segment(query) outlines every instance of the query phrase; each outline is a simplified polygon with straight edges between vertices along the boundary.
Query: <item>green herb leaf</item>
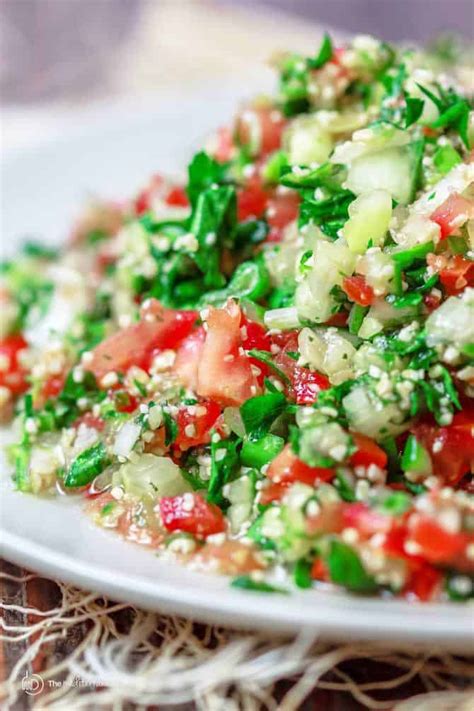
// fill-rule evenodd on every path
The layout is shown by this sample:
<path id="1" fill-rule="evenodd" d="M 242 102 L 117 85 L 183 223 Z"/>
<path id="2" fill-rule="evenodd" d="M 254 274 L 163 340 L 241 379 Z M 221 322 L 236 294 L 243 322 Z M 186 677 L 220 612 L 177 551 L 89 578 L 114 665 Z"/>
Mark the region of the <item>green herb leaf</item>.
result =
<path id="1" fill-rule="evenodd" d="M 307 67 L 313 70 L 319 69 L 325 65 L 331 58 L 333 54 L 333 48 L 331 39 L 329 35 L 325 33 L 320 47 L 316 56 L 316 57 L 307 59 Z"/>
<path id="2" fill-rule="evenodd" d="M 211 472 L 209 481 L 207 499 L 211 502 L 220 505 L 224 503 L 222 492 L 223 486 L 230 481 L 239 468 L 239 456 L 237 451 L 240 441 L 224 440 L 211 443 Z"/>
<path id="3" fill-rule="evenodd" d="M 227 164 L 219 163 L 203 151 L 195 155 L 188 167 L 188 180 L 187 193 L 192 205 L 195 205 L 197 199 L 202 192 L 208 189 L 215 184 L 220 184 L 224 181 L 227 170 Z"/>
<path id="4" fill-rule="evenodd" d="M 406 493 L 402 491 L 395 491 L 390 494 L 384 499 L 379 508 L 382 513 L 392 516 L 399 516 L 408 511 L 412 504 L 412 498 Z"/>
<path id="5" fill-rule="evenodd" d="M 271 585 L 263 581 L 258 581 L 249 576 L 238 576 L 232 580 L 231 585 L 232 587 L 248 591 L 269 593 L 288 594 L 288 590 Z"/>
<path id="6" fill-rule="evenodd" d="M 299 559 L 296 563 L 294 569 L 293 575 L 295 584 L 300 588 L 304 589 L 308 589 L 312 587 L 313 582 L 311 576 L 312 562 L 306 559 Z"/>
<path id="7" fill-rule="evenodd" d="M 241 461 L 244 466 L 254 467 L 258 469 L 272 461 L 281 451 L 285 444 L 285 440 L 281 437 L 271 434 L 267 434 L 256 440 L 254 439 L 244 441 L 241 452 Z"/>
<path id="8" fill-rule="evenodd" d="M 73 461 L 64 481 L 65 487 L 72 488 L 83 487 L 90 483 L 97 475 L 101 473 L 110 462 L 105 446 L 101 441 L 84 451 Z"/>
<path id="9" fill-rule="evenodd" d="M 268 432 L 268 430 L 274 421 L 284 410 L 287 404 L 286 399 L 283 393 L 277 392 L 254 397 L 249 399 L 241 406 L 240 411 L 247 435 L 254 439 L 258 439 Z"/>
<path id="10" fill-rule="evenodd" d="M 326 560 L 332 582 L 342 586 L 355 593 L 370 593 L 375 591 L 377 586 L 372 576 L 367 573 L 364 568 L 357 553 L 351 547 L 340 541 L 332 539 Z"/>

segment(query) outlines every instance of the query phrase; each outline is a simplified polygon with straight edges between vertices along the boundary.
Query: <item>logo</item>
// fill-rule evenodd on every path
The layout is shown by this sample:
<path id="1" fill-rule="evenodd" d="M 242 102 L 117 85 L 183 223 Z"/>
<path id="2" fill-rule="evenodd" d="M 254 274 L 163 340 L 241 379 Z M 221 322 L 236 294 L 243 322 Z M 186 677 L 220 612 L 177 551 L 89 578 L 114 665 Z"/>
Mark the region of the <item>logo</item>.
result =
<path id="1" fill-rule="evenodd" d="M 26 673 L 21 682 L 21 686 L 24 692 L 29 695 L 33 696 L 39 694 L 43 691 L 44 685 L 44 681 L 40 675 L 36 674 L 30 674 Z"/>

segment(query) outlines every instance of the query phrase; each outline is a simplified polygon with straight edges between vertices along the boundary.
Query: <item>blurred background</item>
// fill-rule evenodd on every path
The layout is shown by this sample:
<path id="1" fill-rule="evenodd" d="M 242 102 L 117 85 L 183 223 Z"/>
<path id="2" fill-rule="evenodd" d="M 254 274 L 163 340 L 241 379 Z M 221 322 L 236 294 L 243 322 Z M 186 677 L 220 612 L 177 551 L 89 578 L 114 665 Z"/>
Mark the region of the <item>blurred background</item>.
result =
<path id="1" fill-rule="evenodd" d="M 249 87 L 268 86 L 269 74 L 265 62 L 274 51 L 283 48 L 313 51 L 323 30 L 329 28 L 338 37 L 355 32 L 372 33 L 391 41 L 430 42 L 437 34 L 454 32 L 472 41 L 474 32 L 474 4 L 472 0 L 0 0 L 0 88 L 2 141 L 7 145 L 18 145 L 45 136 L 59 121 L 65 121 L 71 109 L 74 113 L 102 102 L 128 97 L 159 96 L 162 91 L 218 81 L 248 83 Z"/>

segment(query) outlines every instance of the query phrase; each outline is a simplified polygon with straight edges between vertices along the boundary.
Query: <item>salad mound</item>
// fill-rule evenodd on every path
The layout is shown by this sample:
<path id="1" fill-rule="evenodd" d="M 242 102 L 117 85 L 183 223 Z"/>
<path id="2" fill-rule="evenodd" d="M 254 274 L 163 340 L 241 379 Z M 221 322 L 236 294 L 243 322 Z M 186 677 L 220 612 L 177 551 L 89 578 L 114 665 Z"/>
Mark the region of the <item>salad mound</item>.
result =
<path id="1" fill-rule="evenodd" d="M 66 247 L 59 251 L 30 242 L 17 259 L 2 265 L 4 325 L 0 343 L 0 398 L 4 420 L 14 415 L 18 441 L 9 449 L 17 489 L 34 494 L 80 495 L 95 523 L 191 566 L 231 575 L 235 586 L 267 592 L 335 585 L 356 593 L 400 596 L 422 600 L 442 599 L 465 600 L 473 595 L 474 521 L 472 472 L 474 456 L 474 119 L 468 92 L 428 53 L 397 50 L 371 37 L 359 37 L 340 49 L 326 36 L 314 57 L 284 54 L 275 59 L 280 84 L 274 98 L 260 97 L 242 109 L 233 126 L 220 129 L 191 161 L 184 186 L 157 175 L 129 203 L 94 202 L 75 225 Z"/>

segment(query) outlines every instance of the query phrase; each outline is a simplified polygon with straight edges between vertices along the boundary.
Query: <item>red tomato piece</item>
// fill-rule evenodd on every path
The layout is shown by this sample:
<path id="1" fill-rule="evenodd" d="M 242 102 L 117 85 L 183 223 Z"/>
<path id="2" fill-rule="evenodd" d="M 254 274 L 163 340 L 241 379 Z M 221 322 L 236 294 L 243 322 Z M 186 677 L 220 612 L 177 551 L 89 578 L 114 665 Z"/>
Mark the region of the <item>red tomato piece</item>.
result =
<path id="1" fill-rule="evenodd" d="M 390 517 L 379 512 L 362 503 L 346 503 L 342 504 L 341 517 L 343 528 L 350 527 L 356 529 L 362 537 L 368 538 L 377 533 L 386 533 L 392 528 L 392 521 Z"/>
<path id="2" fill-rule="evenodd" d="M 423 298 L 423 302 L 430 313 L 436 309 L 440 304 L 442 300 L 442 296 L 440 292 L 439 294 L 430 292 L 425 294 Z"/>
<path id="3" fill-rule="evenodd" d="M 454 533 L 448 531 L 426 516 L 417 515 L 410 524 L 409 539 L 418 545 L 420 549 L 419 555 L 426 559 L 431 563 L 436 564 L 455 564 L 462 557 L 470 538 L 468 535 L 462 532 Z"/>
<path id="4" fill-rule="evenodd" d="M 292 482 L 286 481 L 283 482 L 273 482 L 261 490 L 260 499 L 260 505 L 266 506 L 271 503 L 276 501 L 280 501 Z"/>
<path id="5" fill-rule="evenodd" d="M 290 331 L 272 337 L 273 342 L 282 349 L 274 358 L 275 365 L 286 375 L 290 382 L 287 386 L 287 390 L 288 396 L 294 398 L 297 404 L 311 404 L 316 401 L 319 391 L 327 389 L 331 386 L 327 377 L 321 374 L 304 367 L 298 365 L 296 360 L 287 353 L 298 352 L 298 331 Z"/>
<path id="6" fill-rule="evenodd" d="M 196 391 L 198 386 L 198 374 L 199 364 L 201 360 L 202 351 L 206 334 L 204 329 L 201 325 L 193 331 L 188 337 L 184 339 L 178 349 L 175 361 L 173 366 L 173 370 L 178 376 L 182 383 L 191 390 Z"/>
<path id="7" fill-rule="evenodd" d="M 162 522 L 168 532 L 181 531 L 204 538 L 211 535 L 225 531 L 225 520 L 222 511 L 215 505 L 208 502 L 197 493 L 188 493 L 182 495 L 161 498 L 159 505 Z"/>
<path id="8" fill-rule="evenodd" d="M 256 322 L 248 320 L 243 314 L 241 321 L 241 325 L 242 345 L 246 350 L 255 349 L 269 351 L 271 350 L 271 338 L 264 326 Z"/>
<path id="9" fill-rule="evenodd" d="M 372 439 L 364 435 L 356 433 L 350 433 L 357 449 L 350 457 L 350 462 L 353 467 L 362 466 L 367 467 L 373 464 L 382 469 L 386 469 L 388 458 L 386 452 Z"/>
<path id="10" fill-rule="evenodd" d="M 151 355 L 154 350 L 175 348 L 191 331 L 198 315 L 195 311 L 177 311 L 165 308 L 155 300 L 151 300 L 149 307 L 141 312 L 144 317 L 141 321 L 119 331 L 103 341 L 92 351 L 93 359 L 87 367 L 99 381 L 107 372 L 126 372 L 131 365 L 148 368 Z"/>
<path id="11" fill-rule="evenodd" d="M 439 278 L 445 290 L 448 295 L 455 295 L 460 293 L 468 286 L 474 286 L 474 262 L 459 255 L 454 255 L 449 261 L 448 265 L 439 272 Z"/>
<path id="12" fill-rule="evenodd" d="M 292 385 L 296 398 L 296 404 L 313 404 L 317 398 L 318 393 L 322 390 L 330 388 L 330 383 L 327 377 L 319 373 L 312 371 L 307 368 L 296 366 L 293 373 Z"/>
<path id="13" fill-rule="evenodd" d="M 340 311 L 330 317 L 330 318 L 326 323 L 327 326 L 341 327 L 345 327 L 347 324 L 349 313 L 346 311 Z"/>
<path id="14" fill-rule="evenodd" d="M 287 225 L 295 220 L 298 216 L 300 199 L 297 193 L 293 191 L 278 192 L 278 189 L 268 201 L 266 213 L 266 219 L 271 229 L 266 241 L 276 242 L 280 241 L 283 235 L 283 230 Z"/>
<path id="15" fill-rule="evenodd" d="M 420 601 L 425 602 L 434 599 L 443 579 L 443 574 L 429 564 L 424 564 L 412 571 L 407 583 L 403 591 L 404 595 L 410 597 L 414 596 Z"/>
<path id="16" fill-rule="evenodd" d="M 262 217 L 267 207 L 268 193 L 263 187 L 258 176 L 250 179 L 244 187 L 237 192 L 237 215 L 239 221 L 244 221 L 251 218 L 257 218 Z"/>
<path id="17" fill-rule="evenodd" d="M 105 421 L 100 417 L 94 416 L 91 412 L 87 412 L 76 419 L 74 423 L 73 422 L 73 427 L 78 428 L 82 424 L 92 429 L 102 432 L 105 426 Z"/>
<path id="18" fill-rule="evenodd" d="M 474 218 L 474 205 L 471 201 L 457 193 L 453 193 L 430 215 L 430 219 L 438 224 L 441 229 L 441 239 L 444 239 L 453 234 L 469 219 Z"/>
<path id="19" fill-rule="evenodd" d="M 1 362 L 0 375 L 0 386 L 6 388 L 14 395 L 20 395 L 28 389 L 29 385 L 26 378 L 28 372 L 21 364 L 19 357 L 20 352 L 28 348 L 28 343 L 21 334 L 14 334 L 0 340 L 0 358 Z"/>
<path id="20" fill-rule="evenodd" d="M 372 287 L 367 284 L 364 277 L 359 275 L 355 275 L 353 276 L 347 276 L 343 278 L 342 288 L 350 300 L 362 306 L 368 306 L 373 303 L 375 296 Z"/>
<path id="21" fill-rule="evenodd" d="M 275 364 L 289 379 L 290 383 L 288 387 L 288 395 L 296 400 L 296 404 L 311 404 L 315 402 L 320 391 L 330 388 L 330 383 L 327 377 L 305 367 L 299 366 L 295 360 L 284 352 L 275 355 Z"/>
<path id="22" fill-rule="evenodd" d="M 413 433 L 421 444 L 428 450 L 433 466 L 433 473 L 449 485 L 456 485 L 471 468 L 474 458 L 474 450 L 473 419 L 464 413 L 460 413 L 454 417 L 452 424 L 446 427 L 440 427 L 434 424 L 420 423 L 411 428 Z"/>
<path id="23" fill-rule="evenodd" d="M 134 412 L 137 408 L 139 403 L 138 399 L 126 391 L 120 390 L 115 393 L 115 401 L 117 412 L 130 413 Z"/>
<path id="24" fill-rule="evenodd" d="M 259 393 L 258 383 L 252 369 L 250 360 L 243 350 L 240 328 L 241 314 L 240 309 L 234 301 L 229 301 L 225 308 L 221 309 L 210 308 L 207 320 L 207 331 L 198 368 L 198 375 L 197 392 L 200 396 L 214 400 L 223 406 L 230 405 L 241 405 L 244 401 Z"/>
<path id="25" fill-rule="evenodd" d="M 342 502 L 323 506 L 317 515 L 307 518 L 307 531 L 312 535 L 319 533 L 339 533 L 346 528 L 353 528 L 357 530 L 361 538 L 369 538 L 376 533 L 385 533 L 389 532 L 392 526 L 392 519 L 372 509 L 363 503 L 348 503 Z"/>
<path id="26" fill-rule="evenodd" d="M 65 376 L 62 374 L 55 376 L 50 376 L 45 382 L 42 388 L 41 395 L 46 400 L 52 398 L 56 398 L 63 389 L 65 380 Z"/>
<path id="27" fill-rule="evenodd" d="M 171 188 L 165 198 L 166 204 L 170 206 L 189 207 L 189 201 L 186 193 L 184 188 L 180 186 L 176 186 Z"/>
<path id="28" fill-rule="evenodd" d="M 270 352 L 272 343 L 267 331 L 263 326 L 258 323 L 250 321 L 244 316 L 242 316 L 241 325 L 242 345 L 245 350 L 257 349 Z M 251 364 L 261 372 L 256 375 L 259 385 L 262 385 L 264 378 L 271 374 L 271 368 L 264 363 L 253 357 L 249 357 Z"/>
<path id="29" fill-rule="evenodd" d="M 158 193 L 160 189 L 164 187 L 164 180 L 162 176 L 158 175 L 153 175 L 147 187 L 140 192 L 134 202 L 134 207 L 135 213 L 139 216 L 149 211 L 150 210 L 154 195 Z"/>
<path id="30" fill-rule="evenodd" d="M 204 444 L 210 442 L 210 431 L 221 414 L 221 409 L 217 403 L 205 400 L 194 405 L 181 407 L 177 417 L 178 433 L 174 444 L 178 448 L 183 451 L 195 446 Z"/>
<path id="31" fill-rule="evenodd" d="M 245 146 L 249 146 L 254 155 L 264 155 L 279 149 L 281 145 L 282 134 L 286 121 L 281 112 L 273 107 L 269 106 L 264 107 L 246 108 L 237 119 L 236 132 L 237 139 L 240 144 Z"/>
<path id="32" fill-rule="evenodd" d="M 276 483 L 285 483 L 301 482 L 312 486 L 318 483 L 331 481 L 335 473 L 333 468 L 311 467 L 298 458 L 293 452 L 290 445 L 288 443 L 284 448 L 270 464 L 266 476 Z"/>
<path id="33" fill-rule="evenodd" d="M 330 580 L 330 576 L 329 571 L 323 559 L 318 557 L 313 563 L 311 570 L 311 579 L 318 580 L 327 582 Z"/>
<path id="34" fill-rule="evenodd" d="M 217 130 L 216 145 L 214 152 L 214 158 L 219 162 L 225 163 L 233 157 L 235 149 L 231 130 L 225 126 Z"/>

